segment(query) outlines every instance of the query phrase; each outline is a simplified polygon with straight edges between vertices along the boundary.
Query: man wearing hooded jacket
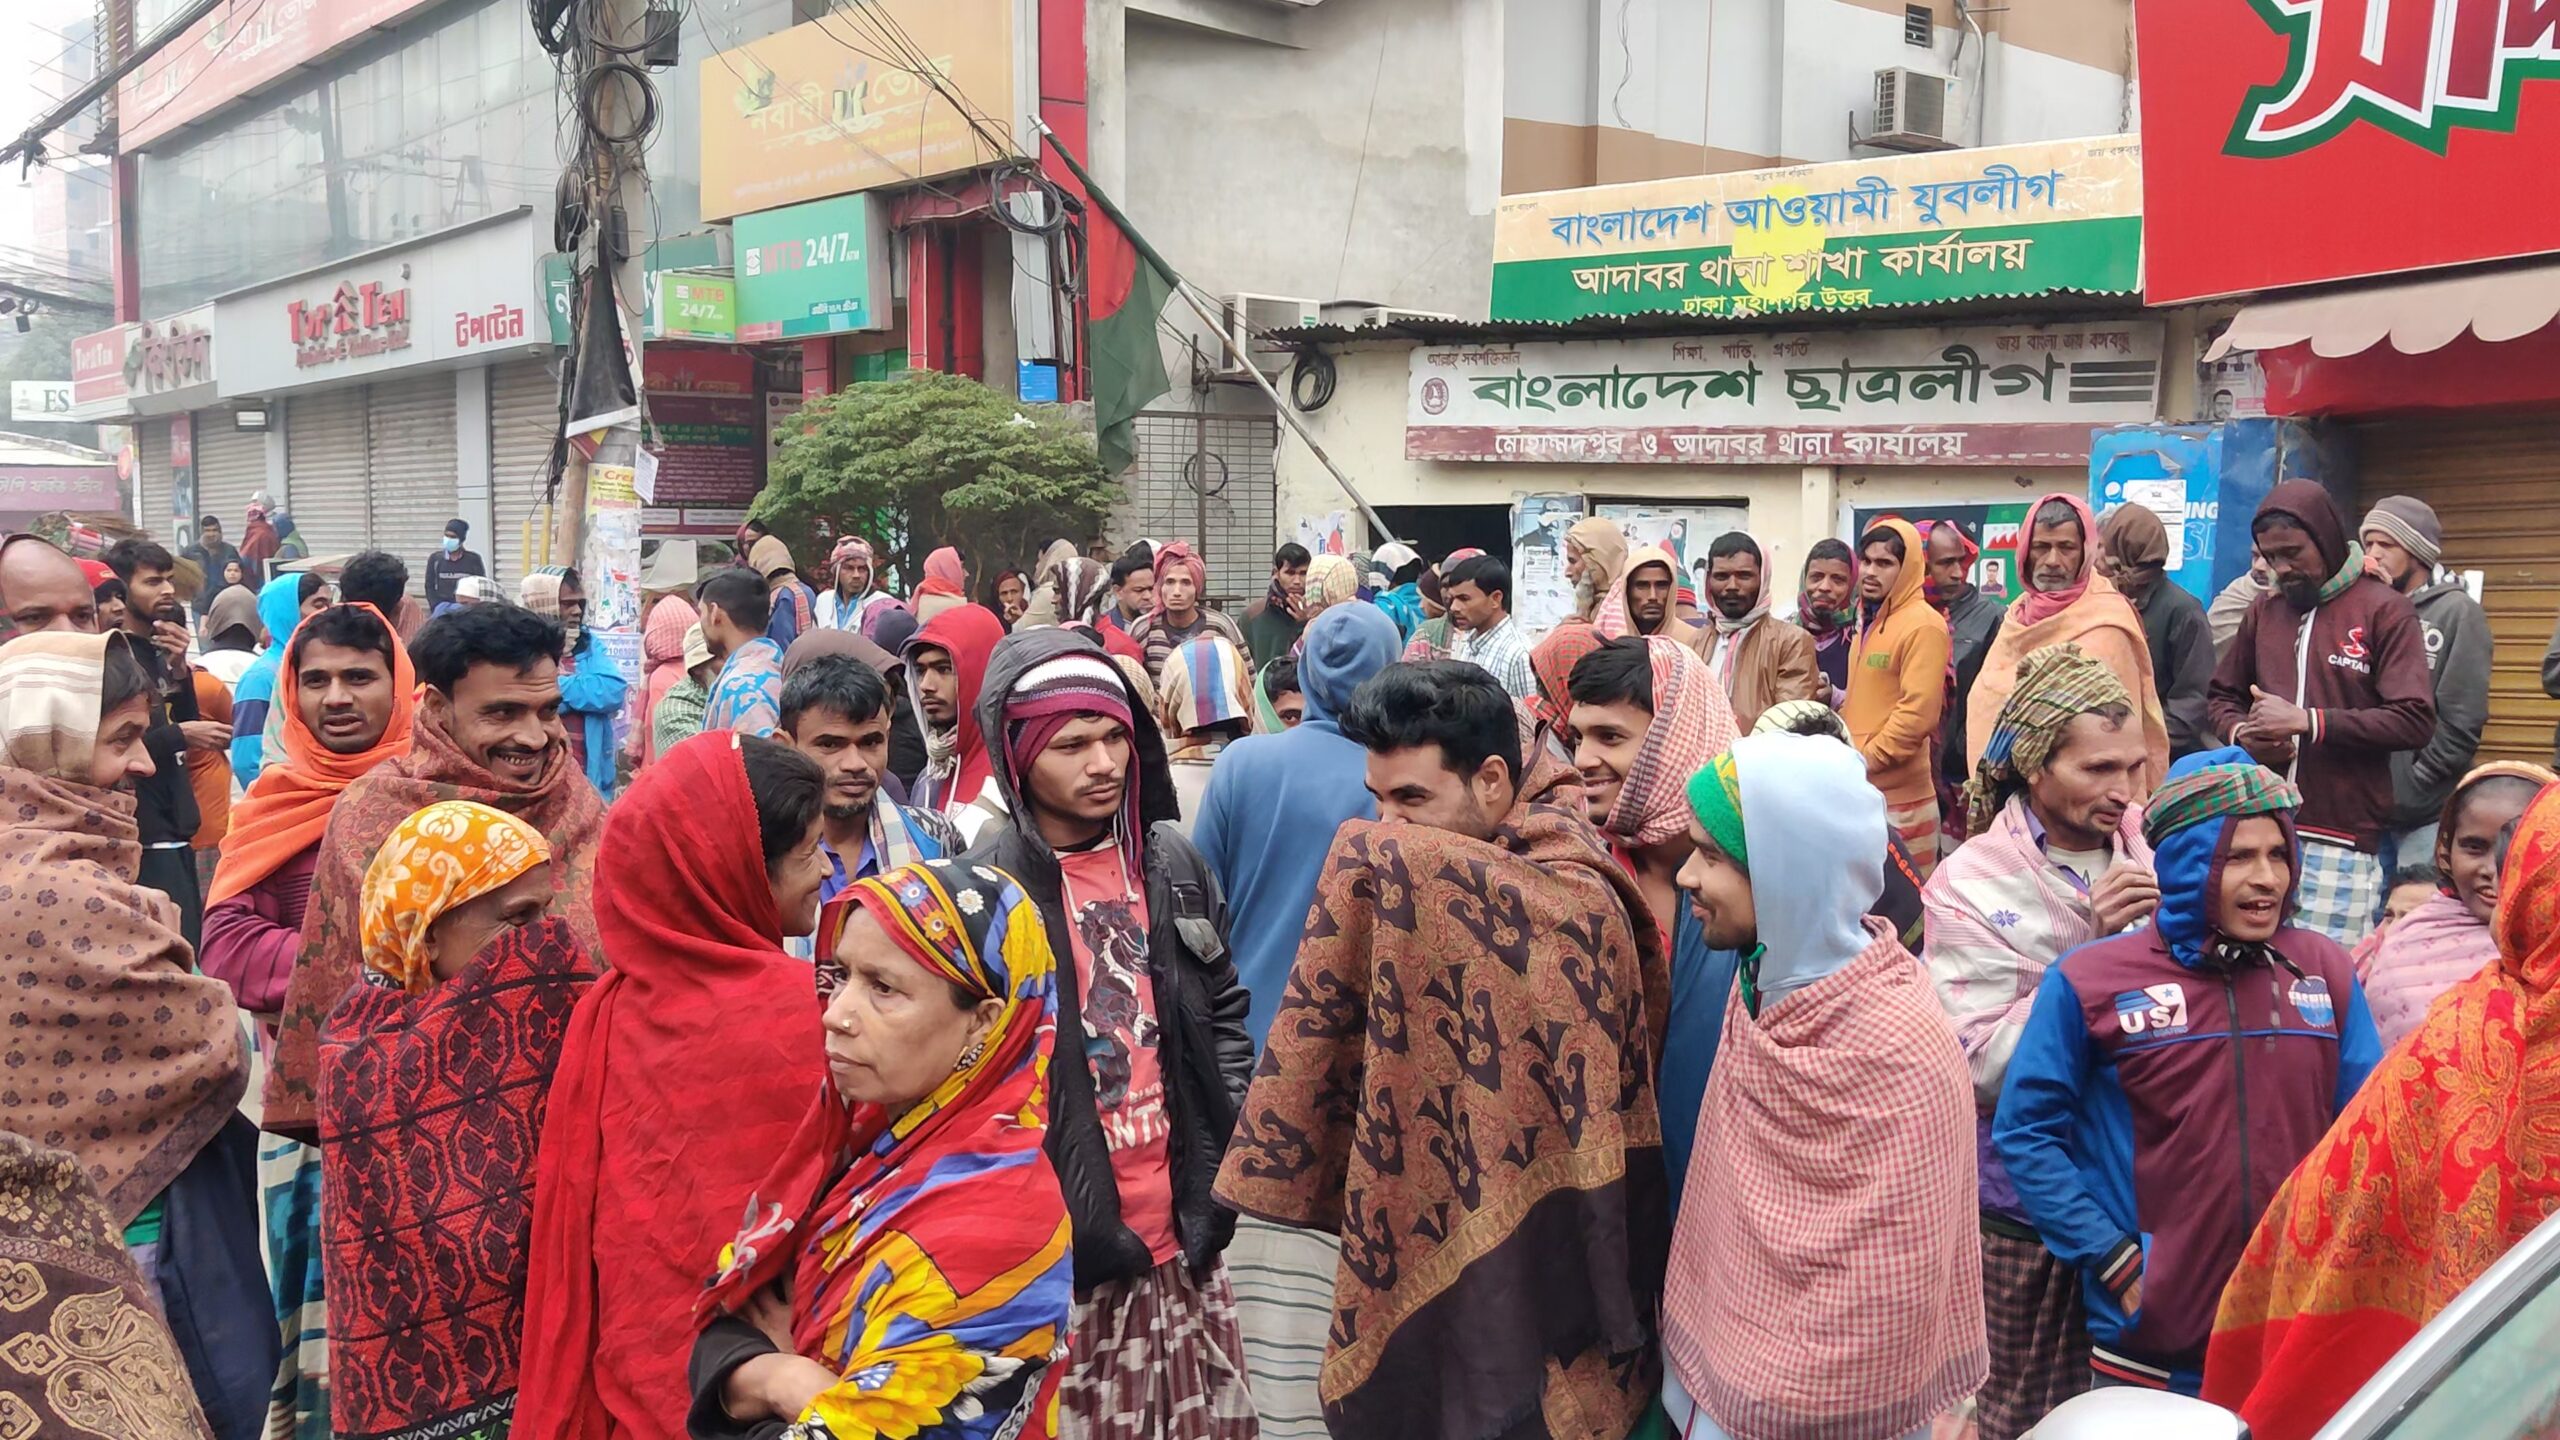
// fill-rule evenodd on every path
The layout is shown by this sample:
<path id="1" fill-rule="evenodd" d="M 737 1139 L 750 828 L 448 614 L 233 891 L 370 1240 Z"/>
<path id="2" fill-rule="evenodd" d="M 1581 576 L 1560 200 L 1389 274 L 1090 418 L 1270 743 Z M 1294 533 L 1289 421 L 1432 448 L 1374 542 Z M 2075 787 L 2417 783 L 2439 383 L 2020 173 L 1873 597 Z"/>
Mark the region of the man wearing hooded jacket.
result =
<path id="1" fill-rule="evenodd" d="M 1227 911 L 1214 874 L 1172 824 L 1178 812 L 1162 736 L 1125 675 L 1094 640 L 1075 630 L 1043 627 L 1006 637 L 989 659 L 975 710 L 1006 819 L 981 832 L 967 860 L 1009 871 L 1038 906 L 1059 961 L 1057 1045 L 1051 1061 L 1052 1111 L 1046 1145 L 1069 1206 L 1078 1297 L 1060 1406 L 1067 1436 L 1142 1434 L 1176 1440 L 1241 1440 L 1255 1433 L 1231 1288 L 1221 1259 L 1236 1222 L 1210 1192 L 1255 1062 L 1245 1023 L 1250 1000 L 1226 948 Z"/>
<path id="2" fill-rule="evenodd" d="M 2305 798 L 2299 819 L 2303 852 L 2299 877 L 2301 924 L 2353 945 L 2372 931 L 2383 897 L 2385 871 L 2379 849 L 2393 807 L 2392 756 L 2427 745 L 2435 730 L 2435 702 L 2424 631 L 2408 599 L 2384 581 L 2369 575 L 2327 492 L 2313 480 L 2290 480 L 2274 486 L 2253 519 L 2252 541 L 2273 574 L 2274 588 L 2252 603 L 2208 690 L 2208 719 L 2214 734 L 2299 786 Z"/>

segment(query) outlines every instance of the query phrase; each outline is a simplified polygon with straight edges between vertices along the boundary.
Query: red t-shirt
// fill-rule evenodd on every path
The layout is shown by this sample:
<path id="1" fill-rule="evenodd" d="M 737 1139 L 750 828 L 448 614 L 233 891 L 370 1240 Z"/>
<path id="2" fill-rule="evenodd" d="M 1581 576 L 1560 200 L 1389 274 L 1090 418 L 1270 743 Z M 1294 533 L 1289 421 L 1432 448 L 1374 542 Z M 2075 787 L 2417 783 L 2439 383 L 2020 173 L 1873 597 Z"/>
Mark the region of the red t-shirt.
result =
<path id="1" fill-rule="evenodd" d="M 1087 1039 L 1086 1060 L 1094 1077 L 1097 1108 L 1120 1194 L 1123 1218 L 1160 1265 L 1178 1254 L 1169 1168 L 1169 1126 L 1159 1048 L 1160 1034 L 1148 964 L 1148 914 L 1142 887 L 1133 889 L 1117 846 L 1061 854 L 1063 893 Z"/>

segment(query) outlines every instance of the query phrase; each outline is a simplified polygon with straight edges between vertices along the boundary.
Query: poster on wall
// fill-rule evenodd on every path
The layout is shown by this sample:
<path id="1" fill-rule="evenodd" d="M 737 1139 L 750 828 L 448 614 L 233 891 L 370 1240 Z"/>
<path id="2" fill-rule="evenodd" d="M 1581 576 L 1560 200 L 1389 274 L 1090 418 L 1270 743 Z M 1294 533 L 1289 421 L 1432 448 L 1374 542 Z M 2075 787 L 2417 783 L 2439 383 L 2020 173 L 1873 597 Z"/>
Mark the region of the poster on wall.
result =
<path id="1" fill-rule="evenodd" d="M 1748 528 L 1748 510 L 1745 506 L 1630 503 L 1599 503 L 1593 513 L 1617 521 L 1628 538 L 1630 551 L 1654 545 L 1669 551 L 1680 566 L 1680 581 L 1702 591 L 1708 551 L 1715 538 L 1726 532 Z"/>
<path id="2" fill-rule="evenodd" d="M 193 450 L 195 431 L 192 413 L 173 416 L 169 421 L 169 441 L 173 534 L 181 548 L 197 543 L 196 525 L 197 495 L 195 460 Z"/>
<path id="3" fill-rule="evenodd" d="M 589 468 L 586 533 L 580 567 L 588 599 L 587 626 L 625 676 L 644 674 L 641 627 L 642 506 L 634 485 L 633 466 L 597 464 Z M 617 719 L 616 742 L 618 747 L 635 719 L 642 687 L 635 686 L 631 702 Z"/>
<path id="4" fill-rule="evenodd" d="M 1844 532 L 1853 543 L 1880 519 L 1899 518 L 1917 523 L 1926 520 L 1953 520 L 1974 536 L 1982 549 L 1968 578 L 1984 593 L 2006 603 L 2016 598 L 2021 588 L 2016 569 L 2014 548 L 2030 502 L 1992 504 L 1932 504 L 1880 507 L 1844 507 Z"/>
<path id="5" fill-rule="evenodd" d="M 1577 495 L 1536 495 L 1524 497 L 1512 507 L 1512 612 L 1528 632 L 1539 634 L 1565 619 L 1576 609 L 1573 587 L 1564 574 L 1564 539 L 1566 531 L 1584 516 L 1584 500 Z"/>
<path id="6" fill-rule="evenodd" d="M 1311 554 L 1347 555 L 1350 524 L 1347 511 L 1337 510 L 1320 515 L 1303 516 L 1298 519 L 1294 539 Z"/>
<path id="7" fill-rule="evenodd" d="M 656 473 L 648 495 L 648 534 L 729 538 L 764 484 L 766 458 L 759 432 L 753 358 L 743 353 L 652 348 L 645 352 Z M 799 397 L 787 397 L 795 408 Z"/>

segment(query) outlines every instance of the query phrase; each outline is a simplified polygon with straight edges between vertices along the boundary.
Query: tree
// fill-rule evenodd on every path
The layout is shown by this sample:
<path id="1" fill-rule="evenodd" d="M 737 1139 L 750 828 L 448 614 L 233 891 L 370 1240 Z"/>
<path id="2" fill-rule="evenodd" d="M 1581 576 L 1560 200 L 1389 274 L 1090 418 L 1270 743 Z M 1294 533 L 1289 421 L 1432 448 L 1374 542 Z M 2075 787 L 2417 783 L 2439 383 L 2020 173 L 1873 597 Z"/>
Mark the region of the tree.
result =
<path id="1" fill-rule="evenodd" d="M 885 546 L 903 578 L 920 578 L 924 555 L 945 544 L 959 547 L 980 585 L 1002 565 L 1027 563 L 1048 543 L 1063 536 L 1080 542 L 1096 533 L 1120 491 L 1100 467 L 1093 437 L 1055 407 L 1024 405 L 972 379 L 935 372 L 918 372 L 899 379 L 861 384 L 811 401 L 793 418 L 751 514 L 785 539 L 804 562 L 822 562 L 833 536 L 857 533 Z"/>
<path id="2" fill-rule="evenodd" d="M 8 403 L 8 382 L 23 380 L 67 380 L 72 376 L 71 342 L 81 335 L 105 325 L 101 317 L 48 310 L 39 311 L 25 336 L 10 334 L 0 349 L 0 404 Z M 100 438 L 97 425 L 39 416 L 16 417 L 13 406 L 6 425 L 32 435 L 97 448 Z"/>

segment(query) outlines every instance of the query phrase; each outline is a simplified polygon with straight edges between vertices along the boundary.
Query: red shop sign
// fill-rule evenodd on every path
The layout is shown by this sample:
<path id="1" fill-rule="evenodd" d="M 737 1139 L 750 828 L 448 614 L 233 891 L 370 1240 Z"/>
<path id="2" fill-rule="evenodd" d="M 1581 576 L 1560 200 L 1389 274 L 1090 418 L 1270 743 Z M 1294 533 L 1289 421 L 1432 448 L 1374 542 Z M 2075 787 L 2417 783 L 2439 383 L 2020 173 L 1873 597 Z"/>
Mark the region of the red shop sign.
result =
<path id="1" fill-rule="evenodd" d="M 2560 0 L 2142 0 L 2135 8 L 2142 109 L 2146 299 L 2156 304 L 2533 254 L 2560 248 Z"/>

